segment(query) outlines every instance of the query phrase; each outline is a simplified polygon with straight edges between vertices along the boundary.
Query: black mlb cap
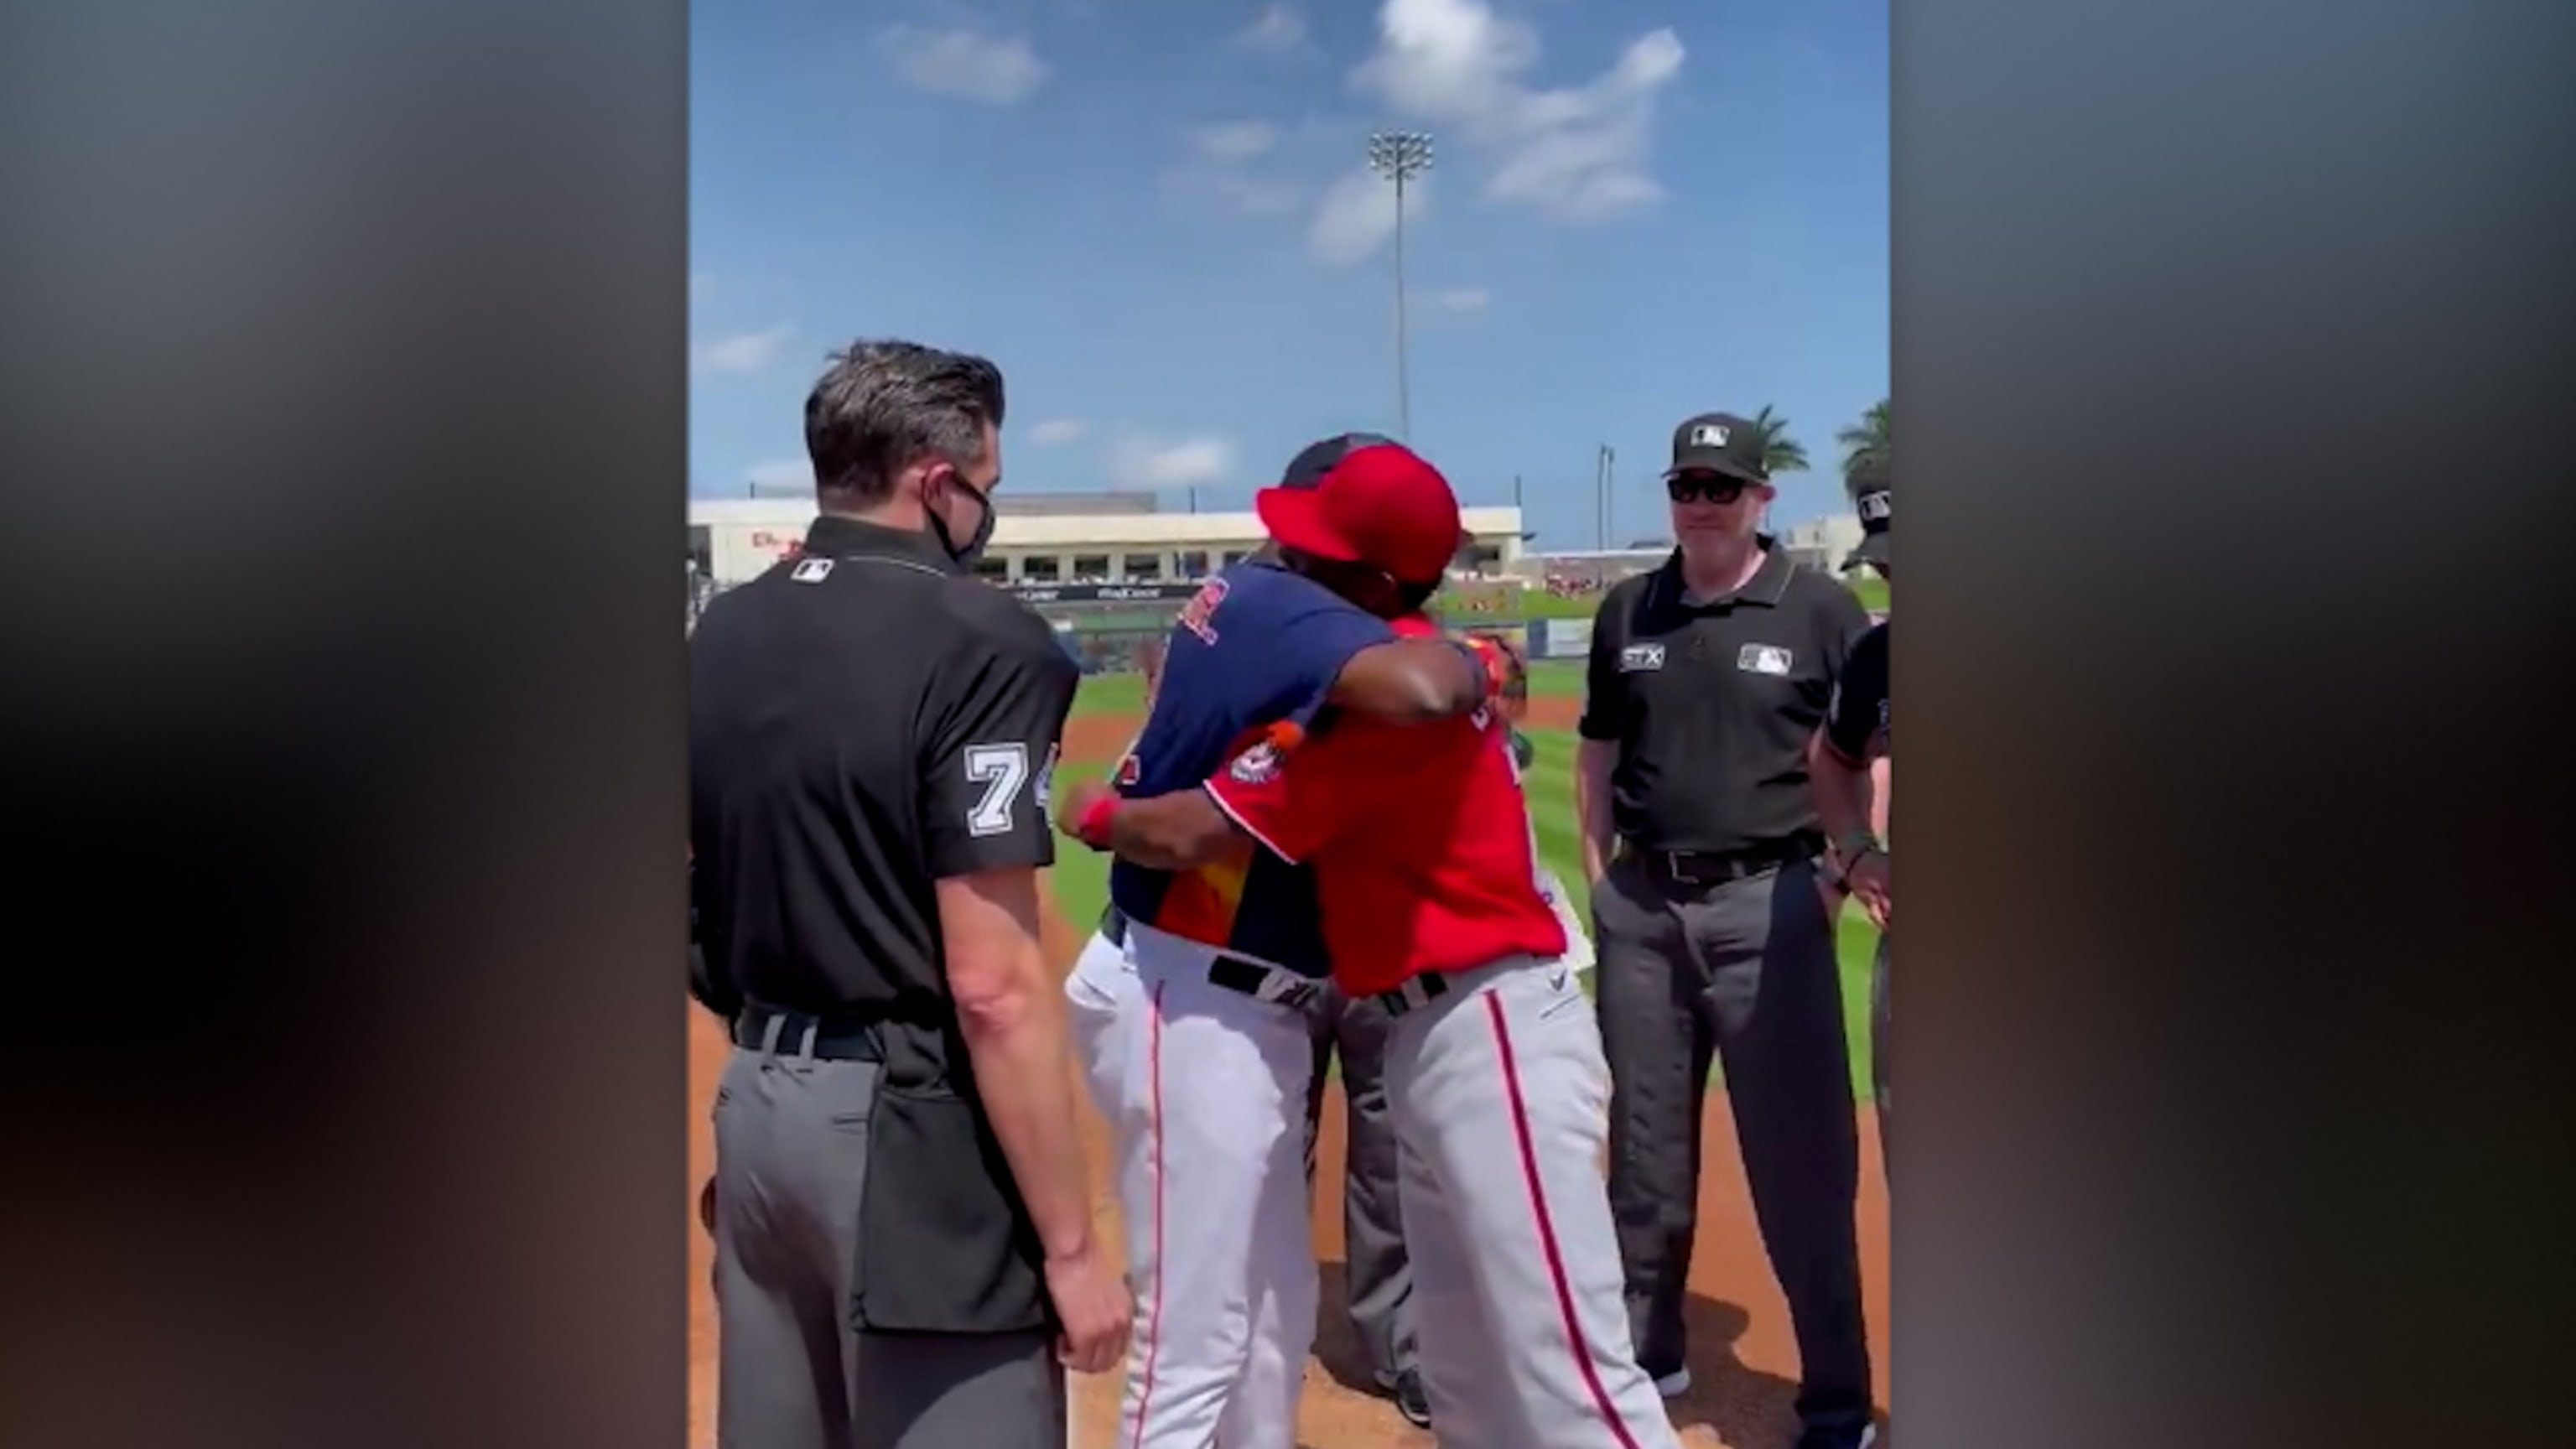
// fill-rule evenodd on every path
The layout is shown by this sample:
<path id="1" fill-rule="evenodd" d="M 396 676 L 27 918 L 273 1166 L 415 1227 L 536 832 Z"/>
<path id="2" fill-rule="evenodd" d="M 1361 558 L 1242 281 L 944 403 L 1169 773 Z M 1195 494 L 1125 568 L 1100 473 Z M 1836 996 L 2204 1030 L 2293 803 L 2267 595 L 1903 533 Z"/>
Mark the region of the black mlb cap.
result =
<path id="1" fill-rule="evenodd" d="M 1891 469 L 1885 457 L 1868 457 L 1857 462 L 1845 473 L 1865 537 L 1843 564 L 1845 571 L 1863 564 L 1884 567 L 1889 563 L 1892 493 Z"/>
<path id="2" fill-rule="evenodd" d="M 1311 444 L 1299 452 L 1288 464 L 1278 486 L 1297 489 L 1313 489 L 1354 451 L 1373 446 L 1402 446 L 1390 438 L 1372 433 L 1355 432 L 1337 435 Z"/>
<path id="3" fill-rule="evenodd" d="M 1673 440 L 1673 461 L 1666 478 L 1693 471 L 1710 471 L 1749 482 L 1766 484 L 1770 481 L 1764 464 L 1761 432 L 1753 423 L 1731 414 L 1713 413 L 1693 417 L 1677 427 Z"/>

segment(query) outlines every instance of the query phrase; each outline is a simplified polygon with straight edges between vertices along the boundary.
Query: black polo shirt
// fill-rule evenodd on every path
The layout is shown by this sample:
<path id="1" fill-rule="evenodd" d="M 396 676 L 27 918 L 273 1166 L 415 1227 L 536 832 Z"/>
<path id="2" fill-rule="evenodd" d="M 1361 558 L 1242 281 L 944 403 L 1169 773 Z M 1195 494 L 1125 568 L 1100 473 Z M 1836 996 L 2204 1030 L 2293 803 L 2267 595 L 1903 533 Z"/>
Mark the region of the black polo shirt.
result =
<path id="1" fill-rule="evenodd" d="M 1825 745 L 1845 763 L 1859 768 L 1890 751 L 1889 625 L 1883 622 L 1871 628 L 1855 645 L 1831 696 L 1823 726 Z"/>
<path id="2" fill-rule="evenodd" d="M 1751 579 L 1733 595 L 1695 603 L 1684 598 L 1678 551 L 1662 568 L 1615 585 L 1596 614 L 1580 734 L 1618 746 L 1612 776 L 1614 826 L 1619 835 L 1643 850 L 1723 853 L 1772 844 L 1817 826 L 1808 793 L 1805 755 L 1854 641 L 1869 627 L 1868 615 L 1851 592 L 1829 576 L 1801 566 L 1766 538 L 1766 559 Z"/>
<path id="3" fill-rule="evenodd" d="M 1047 791 L 1079 672 L 1044 621 L 1002 591 L 963 575 L 928 536 L 827 516 L 814 522 L 802 555 L 713 600 L 689 643 L 691 836 L 700 938 L 713 973 L 754 1004 L 819 1014 L 942 1023 L 952 1015 L 933 882 L 985 870 L 1053 863 Z"/>

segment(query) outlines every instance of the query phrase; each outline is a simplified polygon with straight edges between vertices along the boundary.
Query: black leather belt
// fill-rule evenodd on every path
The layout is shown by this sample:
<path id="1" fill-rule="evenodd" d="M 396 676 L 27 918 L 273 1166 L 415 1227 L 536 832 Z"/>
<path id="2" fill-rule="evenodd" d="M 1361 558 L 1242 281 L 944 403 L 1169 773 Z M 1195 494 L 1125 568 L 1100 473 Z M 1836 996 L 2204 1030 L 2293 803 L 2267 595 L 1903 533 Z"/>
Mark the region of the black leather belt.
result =
<path id="1" fill-rule="evenodd" d="M 1823 855 L 1824 843 L 1821 833 L 1799 832 L 1785 838 L 1727 852 L 1657 851 L 1627 843 L 1627 851 L 1643 863 L 1650 874 L 1673 882 L 1696 885 L 1720 884 L 1754 876 L 1801 859 L 1811 860 Z"/>
<path id="2" fill-rule="evenodd" d="M 1320 982 L 1285 970 L 1231 955 L 1218 955 L 1208 964 L 1208 979 L 1212 985 L 1249 996 L 1265 1002 L 1295 1009 L 1303 1009 L 1313 1004 L 1320 989 Z"/>
<path id="3" fill-rule="evenodd" d="M 1300 1010 L 1314 1003 L 1322 986 L 1319 981 L 1239 956 L 1218 953 L 1209 964 L 1206 977 L 1212 985 L 1270 1003 Z M 1105 910 L 1099 929 L 1104 939 L 1123 947 L 1128 933 L 1128 918 L 1113 904 Z"/>
<path id="4" fill-rule="evenodd" d="M 733 1023 L 732 1039 L 738 1047 L 786 1057 L 809 1056 L 816 1060 L 882 1062 L 882 1048 L 873 1026 L 826 1019 L 813 1014 L 746 1004 Z"/>
<path id="5" fill-rule="evenodd" d="M 1440 972 L 1417 973 L 1395 989 L 1378 994 L 1375 998 L 1391 1016 L 1399 1016 L 1446 995 L 1451 988 L 1451 981 Z"/>

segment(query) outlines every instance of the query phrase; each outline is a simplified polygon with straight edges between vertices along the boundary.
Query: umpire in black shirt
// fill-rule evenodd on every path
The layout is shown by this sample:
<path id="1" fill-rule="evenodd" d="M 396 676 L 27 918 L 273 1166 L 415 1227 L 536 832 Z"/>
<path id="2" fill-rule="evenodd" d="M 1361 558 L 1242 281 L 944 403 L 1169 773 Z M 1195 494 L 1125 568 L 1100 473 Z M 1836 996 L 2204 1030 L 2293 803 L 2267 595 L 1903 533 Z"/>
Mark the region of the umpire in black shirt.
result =
<path id="1" fill-rule="evenodd" d="M 1701 1115 L 1712 1054 L 1720 1058 L 1760 1230 L 1791 1309 L 1802 1365 L 1797 1449 L 1859 1449 L 1873 1435 L 1870 1367 L 1862 1322 L 1856 1234 L 1857 1132 L 1832 923 L 1840 902 L 1818 873 L 1824 842 L 1808 795 L 1806 752 L 1852 644 L 1869 622 L 1857 599 L 1832 577 L 1798 565 L 1756 529 L 1771 489 L 1756 427 L 1739 417 L 1711 413 L 1678 428 L 1667 485 L 1678 549 L 1662 568 L 1612 588 L 1596 615 L 1578 752 L 1577 801 L 1596 925 L 1598 1010 L 1613 1087 L 1609 1175 L 1637 1355 L 1668 1397 L 1689 1389 L 1683 1310 L 1695 1227 Z"/>
<path id="2" fill-rule="evenodd" d="M 1062 1449 L 1065 1365 L 1096 1373 L 1124 1356 L 1133 1304 L 1090 1234 L 1091 1199 L 1075 1131 L 1061 994 L 1040 946 L 1040 869 L 1052 863 L 1048 779 L 1078 674 L 1041 619 L 967 570 L 992 532 L 1003 384 L 990 362 L 899 342 L 863 342 L 835 357 L 804 406 L 820 513 L 799 555 L 712 602 L 690 642 L 691 838 L 697 931 L 708 964 L 701 999 L 734 997 L 734 1052 L 717 1093 L 714 1231 L 721 1331 L 719 1441 L 729 1449 Z"/>
<path id="3" fill-rule="evenodd" d="M 1857 641 L 1809 752 L 1811 787 L 1818 816 L 1831 848 L 1830 859 L 1840 881 L 1880 930 L 1872 973 L 1872 1073 L 1884 1167 L 1892 1168 L 1889 965 L 1891 914 L 1891 861 L 1887 839 L 1888 803 L 1882 794 L 1873 799 L 1876 777 L 1890 750 L 1890 625 L 1880 621 Z M 1870 567 L 1891 578 L 1892 482 L 1888 460 L 1880 456 L 1859 461 L 1847 475 L 1865 535 L 1844 568 Z"/>

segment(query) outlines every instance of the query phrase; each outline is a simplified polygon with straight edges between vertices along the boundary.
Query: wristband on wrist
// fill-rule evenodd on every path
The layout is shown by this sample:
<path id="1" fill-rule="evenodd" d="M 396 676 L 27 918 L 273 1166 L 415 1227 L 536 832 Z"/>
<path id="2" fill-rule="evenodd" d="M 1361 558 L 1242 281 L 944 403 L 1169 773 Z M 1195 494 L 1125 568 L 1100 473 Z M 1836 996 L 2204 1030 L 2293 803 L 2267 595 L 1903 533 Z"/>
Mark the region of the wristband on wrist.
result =
<path id="1" fill-rule="evenodd" d="M 1091 803 L 1075 821 L 1073 833 L 1078 840 L 1096 849 L 1108 849 L 1113 819 L 1122 802 L 1121 798 L 1113 793 L 1100 797 Z"/>

